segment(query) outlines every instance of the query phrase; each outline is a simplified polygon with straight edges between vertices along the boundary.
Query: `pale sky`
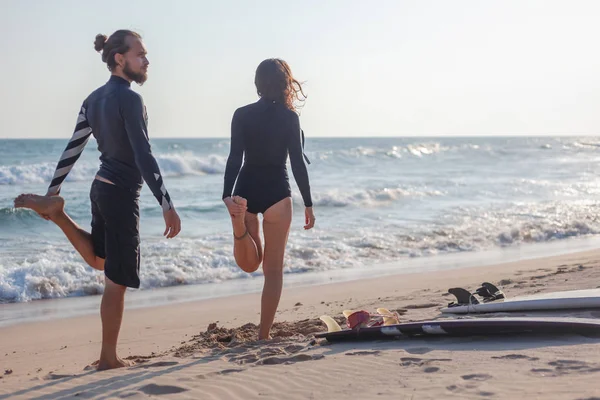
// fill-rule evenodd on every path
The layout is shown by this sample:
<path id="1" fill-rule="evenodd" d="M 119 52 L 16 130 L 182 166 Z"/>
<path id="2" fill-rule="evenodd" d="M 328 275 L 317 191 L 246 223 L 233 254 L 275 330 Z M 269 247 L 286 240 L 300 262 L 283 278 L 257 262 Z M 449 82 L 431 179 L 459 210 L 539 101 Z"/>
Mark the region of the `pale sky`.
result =
<path id="1" fill-rule="evenodd" d="M 236 108 L 257 100 L 253 81 L 256 65 L 267 57 L 280 57 L 287 60 L 297 78 L 305 83 L 308 98 L 300 119 L 307 136 L 518 135 L 600 134 L 600 1 L 555 0 L 415 0 L 411 1 L 307 0 L 301 2 L 228 0 L 211 1 L 197 0 L 0 0 L 0 137 L 70 138 L 79 108 L 85 97 L 108 79 L 109 73 L 92 46 L 96 33 L 109 34 L 120 28 L 137 30 L 144 38 L 150 57 L 149 79 L 143 87 L 132 85 L 144 98 L 149 114 L 151 137 L 229 137 L 230 118 Z"/>

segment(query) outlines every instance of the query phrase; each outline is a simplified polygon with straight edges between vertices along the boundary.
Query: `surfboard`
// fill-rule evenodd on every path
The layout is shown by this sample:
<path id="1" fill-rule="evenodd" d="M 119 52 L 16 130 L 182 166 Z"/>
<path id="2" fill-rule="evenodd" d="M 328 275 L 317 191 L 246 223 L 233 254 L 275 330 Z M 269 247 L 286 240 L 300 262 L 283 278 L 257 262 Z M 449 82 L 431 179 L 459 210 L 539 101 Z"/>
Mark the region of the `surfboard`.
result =
<path id="1" fill-rule="evenodd" d="M 437 336 L 486 336 L 508 334 L 525 334 L 529 333 L 558 334 L 583 334 L 600 336 L 600 321 L 592 319 L 576 318 L 531 318 L 508 317 L 504 318 L 492 318 L 433 320 L 369 327 L 354 329 L 336 330 L 315 334 L 316 338 L 324 338 L 330 342 L 396 339 L 402 337 Z"/>
<path id="2" fill-rule="evenodd" d="M 554 310 L 579 309 L 585 309 L 600 308 L 600 289 L 587 289 L 585 290 L 578 290 L 544 293 L 524 296 L 510 297 L 485 303 L 471 304 L 464 304 L 447 307 L 441 309 L 441 313 L 452 314 L 487 313 L 506 312 Z"/>

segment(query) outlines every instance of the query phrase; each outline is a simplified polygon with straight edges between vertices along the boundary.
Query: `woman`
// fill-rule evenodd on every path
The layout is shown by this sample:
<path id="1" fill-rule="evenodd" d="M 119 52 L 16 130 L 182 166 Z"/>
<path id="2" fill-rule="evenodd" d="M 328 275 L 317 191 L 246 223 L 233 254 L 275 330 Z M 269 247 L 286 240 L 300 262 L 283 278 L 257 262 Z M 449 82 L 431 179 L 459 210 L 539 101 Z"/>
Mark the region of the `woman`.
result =
<path id="1" fill-rule="evenodd" d="M 301 192 L 305 207 L 305 229 L 312 229 L 315 221 L 312 205 L 309 181 L 303 153 L 303 137 L 294 101 L 303 101 L 305 97 L 300 84 L 293 76 L 287 63 L 279 59 L 267 59 L 258 66 L 255 76 L 255 85 L 260 98 L 257 102 L 237 109 L 233 116 L 231 128 L 231 146 L 224 179 L 223 199 L 232 218 L 235 261 L 247 273 L 255 272 L 263 262 L 264 284 L 261 302 L 260 340 L 268 339 L 282 291 L 284 254 L 292 219 L 292 201 L 286 163 L 289 154 L 293 174 Z M 263 214 L 264 250 L 262 246 L 258 216 L 259 212 Z"/>

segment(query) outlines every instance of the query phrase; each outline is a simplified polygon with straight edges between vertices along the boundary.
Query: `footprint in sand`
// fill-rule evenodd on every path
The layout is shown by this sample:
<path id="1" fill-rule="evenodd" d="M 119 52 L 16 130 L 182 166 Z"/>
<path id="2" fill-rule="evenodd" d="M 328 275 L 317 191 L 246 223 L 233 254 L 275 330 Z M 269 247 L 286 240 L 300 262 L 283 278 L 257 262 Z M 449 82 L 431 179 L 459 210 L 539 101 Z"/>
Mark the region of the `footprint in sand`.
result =
<path id="1" fill-rule="evenodd" d="M 559 360 L 553 361 L 547 364 L 554 367 L 558 370 L 579 370 L 588 368 L 588 363 L 582 361 L 576 360 Z"/>
<path id="2" fill-rule="evenodd" d="M 238 373 L 246 370 L 242 368 L 233 368 L 231 369 L 227 369 L 219 371 L 196 376 L 197 379 L 207 379 L 213 376 L 222 375 L 226 375 L 234 373 Z M 192 379 L 185 379 L 185 381 L 189 381 Z M 183 381 L 183 378 L 179 380 Z"/>
<path id="3" fill-rule="evenodd" d="M 316 355 L 302 354 L 298 354 L 290 357 L 271 357 L 260 360 L 257 363 L 257 365 L 277 365 L 286 363 L 290 363 L 306 361 L 317 360 L 325 357 L 322 355 Z"/>
<path id="4" fill-rule="evenodd" d="M 447 390 L 454 393 L 458 393 L 460 392 L 477 390 L 477 385 L 471 384 L 468 384 L 464 385 L 451 385 L 446 387 Z M 485 391 L 478 391 L 474 393 L 482 397 L 488 397 L 496 395 L 494 394 L 496 393 Z"/>
<path id="5" fill-rule="evenodd" d="M 525 355 L 519 354 L 506 354 L 508 355 L 498 356 L 494 356 L 490 357 L 493 359 L 508 360 L 521 360 L 536 361 L 540 359 L 537 357 L 530 357 Z"/>
<path id="6" fill-rule="evenodd" d="M 544 375 L 548 373 L 553 373 L 554 371 L 553 369 L 541 368 L 535 368 L 531 369 L 531 372 L 540 374 Z"/>
<path id="7" fill-rule="evenodd" d="M 424 360 L 420 358 L 407 357 L 403 357 L 399 360 L 401 360 L 401 365 L 407 366 L 416 364 L 421 366 Z"/>
<path id="8" fill-rule="evenodd" d="M 138 389 L 140 391 L 148 395 L 163 395 L 180 393 L 188 390 L 188 389 L 176 386 L 152 384 L 148 384 Z"/>
<path id="9" fill-rule="evenodd" d="M 600 367 L 589 363 L 577 360 L 556 360 L 558 361 L 549 362 L 548 365 L 553 366 L 559 372 L 567 373 L 575 371 L 590 372 L 596 372 L 600 371 Z"/>
<path id="10" fill-rule="evenodd" d="M 553 367 L 552 369 L 548 368 L 535 368 L 530 370 L 530 372 L 550 377 L 565 375 L 572 373 L 589 373 L 600 372 L 600 366 L 596 364 L 591 364 L 583 361 L 575 360 L 557 360 L 548 363 L 549 366 Z"/>
<path id="11" fill-rule="evenodd" d="M 267 357 L 274 356 L 285 355 L 286 353 L 283 349 L 279 348 L 269 348 L 259 351 L 259 356 L 262 357 Z"/>
<path id="12" fill-rule="evenodd" d="M 470 375 L 465 375 L 461 376 L 462 379 L 472 381 L 470 380 L 479 381 L 484 381 L 492 378 L 492 376 L 488 374 L 468 374 Z"/>
<path id="13" fill-rule="evenodd" d="M 411 348 L 405 349 L 406 352 L 410 354 L 418 354 L 420 355 L 425 354 L 432 351 L 432 349 L 427 347 L 418 347 L 416 348 Z"/>
<path id="14" fill-rule="evenodd" d="M 156 362 L 151 364 L 147 364 L 134 367 L 135 368 L 142 368 L 144 369 L 156 367 L 165 367 L 172 366 L 180 364 L 179 363 L 175 361 L 159 361 L 161 362 Z"/>
<path id="15" fill-rule="evenodd" d="M 56 374 L 50 373 L 43 377 L 44 380 L 55 380 L 71 377 L 73 377 L 77 375 L 69 374 Z"/>
<path id="16" fill-rule="evenodd" d="M 465 391 L 472 390 L 477 388 L 477 385 L 472 384 L 468 384 L 464 385 L 451 385 L 446 387 L 446 389 L 455 393 Z M 479 392 L 480 396 L 481 394 L 482 393 L 487 393 L 485 392 Z"/>
<path id="17" fill-rule="evenodd" d="M 247 348 L 243 347 L 237 347 L 239 348 L 234 348 L 228 349 L 221 351 L 221 354 L 224 355 L 229 355 L 243 353 L 247 351 Z"/>
<path id="18" fill-rule="evenodd" d="M 401 364 L 399 365 L 406 366 L 424 366 L 434 362 L 444 362 L 453 361 L 450 359 L 424 359 L 413 357 L 403 357 L 399 360 L 401 360 Z"/>
<path id="19" fill-rule="evenodd" d="M 290 345 L 284 348 L 284 351 L 288 353 L 295 353 L 305 348 L 305 346 L 301 345 L 296 345 L 292 344 L 294 345 Z"/>
<path id="20" fill-rule="evenodd" d="M 245 370 L 245 369 L 240 368 L 238 369 L 226 369 L 218 372 L 219 375 L 225 375 L 233 373 L 241 372 Z"/>
<path id="21" fill-rule="evenodd" d="M 531 276 L 529 279 L 530 281 L 543 279 L 548 277 L 552 275 L 553 274 L 549 274 L 547 275 L 543 275 Z"/>
<path id="22" fill-rule="evenodd" d="M 357 351 L 353 352 L 345 353 L 345 355 L 350 356 L 356 356 L 375 355 L 379 355 L 380 353 L 380 351 L 376 350 L 372 351 Z"/>
<path id="23" fill-rule="evenodd" d="M 415 304 L 404 306 L 405 309 L 420 309 L 437 307 L 440 305 L 437 303 L 424 303 L 422 304 Z"/>
<path id="24" fill-rule="evenodd" d="M 240 364 L 245 364 L 254 363 L 258 361 L 258 356 L 254 354 L 248 354 L 237 357 L 233 357 L 228 360 Z"/>
<path id="25" fill-rule="evenodd" d="M 432 373 L 437 372 L 441 369 L 437 367 L 426 367 L 428 368 L 424 368 L 423 372 L 428 373 Z"/>

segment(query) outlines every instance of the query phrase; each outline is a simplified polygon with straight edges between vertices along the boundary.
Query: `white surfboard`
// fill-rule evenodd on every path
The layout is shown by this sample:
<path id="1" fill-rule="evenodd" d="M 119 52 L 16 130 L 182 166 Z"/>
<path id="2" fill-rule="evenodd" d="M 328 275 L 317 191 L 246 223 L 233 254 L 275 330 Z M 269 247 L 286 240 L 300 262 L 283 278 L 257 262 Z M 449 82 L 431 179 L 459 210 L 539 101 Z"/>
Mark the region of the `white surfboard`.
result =
<path id="1" fill-rule="evenodd" d="M 533 295 L 513 297 L 486 303 L 441 308 L 441 313 L 456 314 L 483 313 L 530 311 L 555 310 L 578 309 L 600 308 L 600 289 L 588 289 L 584 290 L 579 290 L 543 293 Z"/>

